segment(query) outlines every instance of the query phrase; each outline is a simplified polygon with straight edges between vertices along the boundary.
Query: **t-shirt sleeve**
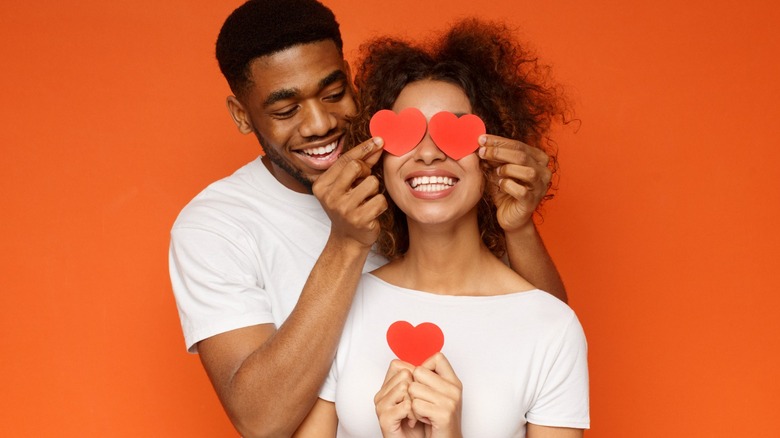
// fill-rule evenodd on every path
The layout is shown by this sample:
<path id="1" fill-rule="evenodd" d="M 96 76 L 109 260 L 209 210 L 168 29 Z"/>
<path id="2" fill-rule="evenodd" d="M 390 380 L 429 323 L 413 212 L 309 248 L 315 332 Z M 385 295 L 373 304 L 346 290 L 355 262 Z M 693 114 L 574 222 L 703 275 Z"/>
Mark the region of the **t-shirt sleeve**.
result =
<path id="1" fill-rule="evenodd" d="M 576 316 L 572 313 L 572 317 L 564 331 L 559 347 L 551 350 L 549 373 L 544 381 L 539 395 L 527 415 L 527 422 L 543 426 L 586 429 L 590 427 L 589 408 L 589 384 L 587 358 L 587 342 L 582 328 Z"/>
<path id="2" fill-rule="evenodd" d="M 187 226 L 174 228 L 171 233 L 171 242 L 169 250 L 169 269 L 187 350 L 194 354 L 197 350 L 197 342 L 220 333 L 257 324 L 274 323 L 270 300 L 260 273 L 254 266 L 248 243 L 238 238 L 225 236 L 211 230 Z"/>
<path id="3" fill-rule="evenodd" d="M 337 367 L 335 359 L 328 374 L 328 375 L 320 390 L 319 397 L 324 400 L 331 402 L 335 402 L 336 395 L 337 381 Z"/>

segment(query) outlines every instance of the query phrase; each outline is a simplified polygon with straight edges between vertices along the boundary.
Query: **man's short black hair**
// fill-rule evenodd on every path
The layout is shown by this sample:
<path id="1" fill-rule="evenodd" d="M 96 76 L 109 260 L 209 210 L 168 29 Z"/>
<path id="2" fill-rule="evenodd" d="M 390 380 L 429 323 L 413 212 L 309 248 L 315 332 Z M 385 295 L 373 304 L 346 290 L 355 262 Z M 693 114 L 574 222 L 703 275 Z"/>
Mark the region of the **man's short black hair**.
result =
<path id="1" fill-rule="evenodd" d="M 252 61 L 256 58 L 278 52 L 294 46 L 329 39 L 334 41 L 340 53 L 343 45 L 338 24 L 331 10 L 316 0 L 249 0 L 234 11 L 226 20 L 222 27 L 216 42 L 216 56 L 221 70 L 234 94 L 241 95 L 251 84 L 249 68 Z"/>

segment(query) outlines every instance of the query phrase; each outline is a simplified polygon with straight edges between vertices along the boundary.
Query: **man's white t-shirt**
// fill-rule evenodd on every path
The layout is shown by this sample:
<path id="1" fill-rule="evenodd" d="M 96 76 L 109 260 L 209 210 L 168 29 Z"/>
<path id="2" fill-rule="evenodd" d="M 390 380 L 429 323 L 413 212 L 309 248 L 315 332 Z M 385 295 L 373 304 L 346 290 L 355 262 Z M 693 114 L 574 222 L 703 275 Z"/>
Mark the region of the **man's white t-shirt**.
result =
<path id="1" fill-rule="evenodd" d="M 396 358 L 386 339 L 388 329 L 395 321 L 405 321 L 415 326 L 428 321 L 436 324 L 445 336 L 442 350 L 462 384 L 462 431 L 464 436 L 485 437 L 525 437 L 526 422 L 545 426 L 579 428 L 589 428 L 589 392 L 586 339 L 577 317 L 568 306 L 548 293 L 538 290 L 491 296 L 455 296 L 434 294 L 401 288 L 387 283 L 370 274 L 364 274 L 358 287 L 351 311 L 348 317 L 331 372 L 321 391 L 320 398 L 335 402 L 339 418 L 338 437 L 381 437 L 373 399 L 381 387 L 390 362 Z"/>
<path id="2" fill-rule="evenodd" d="M 278 183 L 259 158 L 237 170 L 234 174 L 212 184 L 199 194 L 182 210 L 172 229 L 169 256 L 170 275 L 188 351 L 195 352 L 197 342 L 220 333 L 253 325 L 271 323 L 280 326 L 293 310 L 307 279 L 329 236 L 330 221 L 316 197 L 295 192 Z M 387 261 L 371 252 L 363 271 L 375 269 Z"/>

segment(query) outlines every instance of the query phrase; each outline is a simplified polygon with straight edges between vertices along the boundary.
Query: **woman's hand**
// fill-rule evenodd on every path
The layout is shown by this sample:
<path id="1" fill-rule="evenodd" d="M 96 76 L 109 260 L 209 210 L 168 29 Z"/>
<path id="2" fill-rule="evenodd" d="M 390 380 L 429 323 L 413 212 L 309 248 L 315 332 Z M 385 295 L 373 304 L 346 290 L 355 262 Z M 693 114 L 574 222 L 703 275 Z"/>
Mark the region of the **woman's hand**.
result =
<path id="1" fill-rule="evenodd" d="M 445 356 L 441 353 L 436 353 L 413 371 L 413 380 L 408 386 L 408 392 L 412 400 L 412 411 L 418 421 L 425 424 L 425 438 L 446 438 L 461 437 L 461 409 L 462 385 Z"/>
<path id="2" fill-rule="evenodd" d="M 412 410 L 412 401 L 408 390 L 413 381 L 414 365 L 398 360 L 393 360 L 390 364 L 385 379 L 381 388 L 374 398 L 376 412 L 384 438 L 424 438 L 425 434 L 424 425 L 418 421 Z"/>

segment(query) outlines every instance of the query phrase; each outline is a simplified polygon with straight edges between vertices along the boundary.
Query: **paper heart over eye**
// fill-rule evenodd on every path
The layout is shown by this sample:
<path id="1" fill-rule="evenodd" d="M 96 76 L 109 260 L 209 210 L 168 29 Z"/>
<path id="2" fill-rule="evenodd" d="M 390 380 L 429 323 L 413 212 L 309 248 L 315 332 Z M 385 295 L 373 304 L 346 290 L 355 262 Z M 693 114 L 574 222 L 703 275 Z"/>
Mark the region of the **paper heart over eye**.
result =
<path id="1" fill-rule="evenodd" d="M 440 328 L 435 324 L 428 322 L 422 323 L 415 327 L 408 322 L 404 321 L 397 321 L 388 328 L 386 337 L 389 346 L 398 358 L 415 366 L 420 366 L 423 362 L 434 354 L 440 351 L 444 343 L 444 336 Z"/>
<path id="2" fill-rule="evenodd" d="M 416 108 L 411 107 L 403 110 L 397 114 L 390 110 L 381 110 L 374 114 L 370 121 L 369 128 L 372 136 L 378 136 L 383 138 L 384 142 L 384 149 L 390 153 L 397 156 L 403 155 L 413 149 L 422 139 L 425 134 L 427 127 L 427 122 L 425 116 Z"/>
<path id="3" fill-rule="evenodd" d="M 455 114 L 448 112 L 439 112 L 432 117 L 428 125 L 428 130 L 431 137 L 435 144 L 446 154 L 453 159 L 458 160 L 472 153 L 479 147 L 478 140 L 479 136 L 486 133 L 485 124 L 479 117 L 473 114 L 466 114 L 459 118 Z"/>

